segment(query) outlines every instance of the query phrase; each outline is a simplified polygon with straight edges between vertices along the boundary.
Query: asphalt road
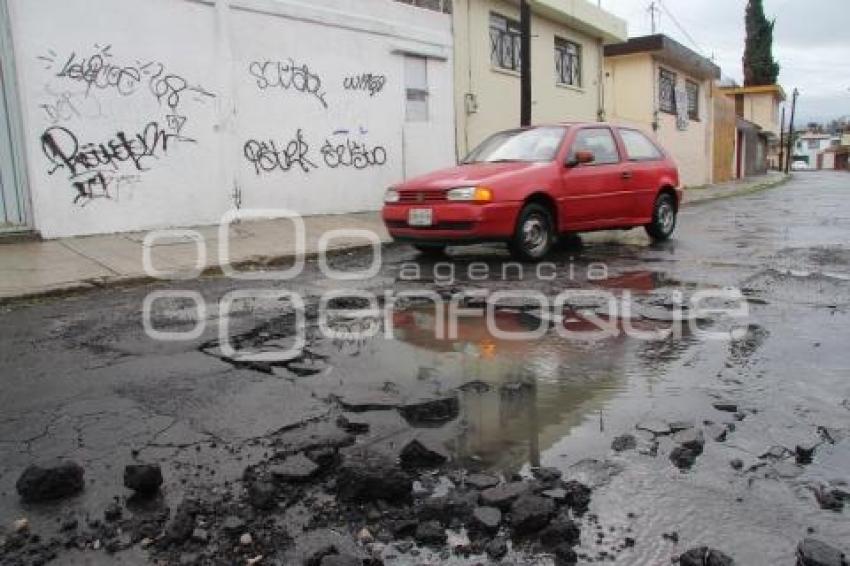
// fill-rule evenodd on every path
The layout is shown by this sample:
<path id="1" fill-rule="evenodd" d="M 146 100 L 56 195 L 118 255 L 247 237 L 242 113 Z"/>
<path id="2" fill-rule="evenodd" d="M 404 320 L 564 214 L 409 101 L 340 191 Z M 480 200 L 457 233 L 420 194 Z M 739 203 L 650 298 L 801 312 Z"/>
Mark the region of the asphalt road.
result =
<path id="1" fill-rule="evenodd" d="M 371 426 L 356 442 L 394 455 L 413 437 L 440 444 L 457 466 L 508 475 L 527 472 L 530 465 L 551 465 L 594 486 L 591 510 L 607 528 L 602 538 L 585 528 L 580 549 L 590 557 L 604 550 L 616 564 L 663 564 L 689 547 L 706 543 L 749 565 L 793 564 L 795 547 L 808 532 L 836 546 L 850 542 L 849 510 L 822 509 L 815 493 L 850 493 L 850 364 L 847 327 L 850 292 L 850 175 L 806 172 L 777 189 L 685 208 L 673 241 L 652 246 L 641 230 L 592 234 L 564 245 L 543 268 L 513 265 L 498 245 L 451 249 L 448 258 L 424 259 L 405 246 L 385 246 L 378 275 L 362 281 L 340 282 L 324 276 L 313 261 L 296 280 L 239 282 L 220 278 L 97 291 L 83 296 L 10 306 L 0 314 L 0 525 L 27 516 L 34 532 L 53 533 L 60 515 L 100 516 L 114 497 L 127 498 L 121 477 L 123 466 L 136 460 L 162 463 L 168 505 L 201 488 L 237 489 L 246 466 L 263 462 L 274 448 L 333 422 L 340 413 L 355 414 Z M 415 300 L 378 319 L 335 313 L 328 324 L 359 336 L 327 337 L 317 327 L 315 306 L 324 293 L 352 289 L 390 296 L 421 291 L 462 298 L 461 305 L 476 306 L 477 294 L 519 290 L 540 293 L 551 306 L 562 292 L 572 315 L 535 308 L 532 299 L 506 298 L 493 318 L 506 336 L 498 336 L 480 316 L 460 316 L 455 338 L 436 336 L 446 309 Z M 202 333 L 189 340 L 152 339 L 143 328 L 144 297 L 177 289 L 199 292 L 207 304 Z M 26 465 L 55 458 L 74 459 L 87 469 L 85 493 L 55 504 L 21 504 L 14 483 Z M 239 353 L 222 350 L 220 305 L 229 292 L 262 288 L 295 293 L 307 303 L 306 348 L 276 361 L 233 361 L 242 352 L 281 354 L 296 342 L 290 303 L 276 299 L 235 305 L 224 334 Z M 680 422 L 703 429 L 707 440 L 692 467 L 682 471 L 669 460 L 676 441 L 637 430 L 640 424 Z M 450 395 L 459 398 L 460 414 L 439 426 L 424 426 L 392 409 Z M 183 301 L 164 299 L 156 303 L 151 321 L 159 331 L 188 332 L 197 324 L 195 309 Z M 627 291 L 632 295 L 631 312 L 601 319 L 613 323 L 614 334 L 601 339 L 589 333 L 587 310 L 604 316 L 609 295 L 619 302 Z M 369 266 L 368 254 L 359 251 L 335 257 L 331 263 L 344 271 Z M 713 292 L 716 312 L 698 316 L 690 300 L 701 291 Z M 114 561 L 100 550 L 63 554 L 64 561 Z M 636 435 L 637 450 L 611 451 L 612 439 L 625 433 Z M 792 453 L 796 446 L 817 446 L 813 463 L 798 466 Z M 671 321 L 671 306 L 680 295 L 687 305 L 683 322 Z M 128 562 L 144 562 L 146 554 L 137 546 L 116 555 Z M 736 405 L 734 413 L 714 408 L 718 401 Z M 539 327 L 543 331 L 531 339 L 514 339 Z M 577 333 L 568 337 L 554 330 L 559 324 Z M 621 548 L 625 536 L 636 539 L 635 547 Z M 410 563 L 403 553 L 386 563 Z M 595 295 L 580 296 L 575 290 L 595 290 Z M 661 535 L 676 531 L 679 543 Z M 729 465 L 740 458 L 742 470 Z"/>

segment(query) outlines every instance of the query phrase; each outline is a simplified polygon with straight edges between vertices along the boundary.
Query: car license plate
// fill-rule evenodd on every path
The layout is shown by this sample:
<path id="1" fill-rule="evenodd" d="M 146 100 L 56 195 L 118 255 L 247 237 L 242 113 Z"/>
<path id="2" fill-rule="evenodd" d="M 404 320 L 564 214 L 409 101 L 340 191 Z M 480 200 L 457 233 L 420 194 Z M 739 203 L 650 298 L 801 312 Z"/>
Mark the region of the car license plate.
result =
<path id="1" fill-rule="evenodd" d="M 411 226 L 431 226 L 433 221 L 433 213 L 432 209 L 410 209 L 408 213 L 408 224 Z"/>

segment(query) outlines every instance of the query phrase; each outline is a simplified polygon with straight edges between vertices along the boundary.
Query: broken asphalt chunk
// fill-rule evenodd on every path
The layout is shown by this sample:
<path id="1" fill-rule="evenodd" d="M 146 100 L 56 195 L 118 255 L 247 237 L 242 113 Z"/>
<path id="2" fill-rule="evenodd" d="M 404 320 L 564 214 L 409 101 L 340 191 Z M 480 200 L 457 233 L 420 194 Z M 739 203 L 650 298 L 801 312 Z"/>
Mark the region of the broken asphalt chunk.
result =
<path id="1" fill-rule="evenodd" d="M 694 452 L 698 455 L 702 453 L 705 442 L 704 435 L 701 429 L 693 428 L 689 428 L 675 433 L 672 437 L 673 442 Z"/>
<path id="2" fill-rule="evenodd" d="M 280 482 L 299 483 L 310 481 L 319 471 L 319 466 L 314 462 L 303 454 L 299 453 L 287 457 L 280 463 L 274 465 L 269 468 L 269 472 L 275 480 Z"/>
<path id="3" fill-rule="evenodd" d="M 502 513 L 497 507 L 479 506 L 473 512 L 473 526 L 478 528 L 486 532 L 494 532 L 498 531 L 502 518 Z"/>
<path id="4" fill-rule="evenodd" d="M 441 524 L 437 521 L 427 521 L 429 522 L 420 523 L 417 527 L 414 537 L 416 541 L 422 544 L 439 546 L 445 544 L 446 540 L 446 533 Z"/>
<path id="5" fill-rule="evenodd" d="M 249 502 L 254 508 L 262 510 L 269 510 L 274 509 L 277 505 L 276 493 L 277 494 L 275 485 L 271 482 L 263 480 L 255 480 L 249 484 L 247 489 Z"/>
<path id="6" fill-rule="evenodd" d="M 77 494 L 84 489 L 84 469 L 74 461 L 62 461 L 48 465 L 40 465 L 32 464 L 26 468 L 16 482 L 16 490 L 24 502 L 39 502 L 55 500 Z"/>
<path id="7" fill-rule="evenodd" d="M 144 496 L 150 496 L 155 494 L 159 489 L 163 482 L 163 478 L 160 466 L 157 464 L 130 464 L 125 466 L 123 479 L 125 487 L 134 491 L 138 494 Z"/>
<path id="8" fill-rule="evenodd" d="M 704 546 L 690 549 L 681 555 L 679 561 L 680 566 L 734 566 L 734 559 L 719 551 Z"/>
<path id="9" fill-rule="evenodd" d="M 690 448 L 683 446 L 676 446 L 670 453 L 669 459 L 681 470 L 686 470 L 691 468 L 694 464 L 699 454 Z"/>
<path id="10" fill-rule="evenodd" d="M 669 424 L 660 420 L 652 419 L 650 420 L 642 421 L 636 425 L 636 429 L 646 431 L 656 435 L 667 435 L 673 433 L 669 425 Z"/>
<path id="11" fill-rule="evenodd" d="M 806 538 L 797 545 L 797 566 L 848 566 L 847 556 L 839 550 L 819 540 L 812 538 Z"/>
<path id="12" fill-rule="evenodd" d="M 626 433 L 614 438 L 610 447 L 615 451 L 620 452 L 637 448 L 637 442 L 634 435 Z"/>
<path id="13" fill-rule="evenodd" d="M 524 494 L 517 498 L 511 506 L 511 525 L 517 535 L 524 535 L 539 531 L 548 524 L 555 512 L 555 504 L 551 499 L 529 494 Z"/>
<path id="14" fill-rule="evenodd" d="M 340 496 L 346 499 L 372 502 L 377 500 L 394 501 L 406 501 L 411 498 L 412 482 L 410 475 L 394 462 L 385 456 L 376 452 L 368 450 L 358 450 L 347 455 L 340 466 L 337 484 Z"/>
<path id="15" fill-rule="evenodd" d="M 522 495 L 530 492 L 530 486 L 525 482 L 509 482 L 511 483 L 501 484 L 482 491 L 480 495 L 482 503 L 487 506 L 497 507 L 503 510 L 507 510 L 516 499 Z"/>
<path id="16" fill-rule="evenodd" d="M 579 543 L 581 532 L 580 527 L 578 523 L 566 517 L 561 516 L 555 519 L 539 533 L 542 545 L 552 548 L 556 547 L 562 544 L 575 545 Z"/>
<path id="17" fill-rule="evenodd" d="M 457 397 L 452 396 L 412 404 L 404 405 L 397 408 L 402 417 L 412 426 L 417 427 L 422 427 L 439 426 L 446 422 L 453 420 L 459 415 L 459 402 Z"/>
<path id="18" fill-rule="evenodd" d="M 566 492 L 565 502 L 577 515 L 581 515 L 587 511 L 591 498 L 592 491 L 590 487 L 576 480 L 571 480 L 564 483 L 563 487 Z"/>
<path id="19" fill-rule="evenodd" d="M 448 461 L 449 457 L 447 453 L 440 447 L 434 445 L 430 442 L 413 439 L 401 450 L 400 455 L 401 464 L 405 469 L 412 470 L 422 468 L 433 468 L 438 467 Z"/>
<path id="20" fill-rule="evenodd" d="M 814 454 L 818 444 L 807 444 L 805 445 L 795 445 L 795 458 L 797 463 L 803 465 L 810 464 L 813 460 Z"/>
<path id="21" fill-rule="evenodd" d="M 485 551 L 490 558 L 495 560 L 499 560 L 507 554 L 508 550 L 507 543 L 503 537 L 497 537 L 490 541 L 485 547 Z"/>
<path id="22" fill-rule="evenodd" d="M 496 485 L 500 482 L 497 477 L 485 474 L 471 474 L 466 476 L 464 481 L 467 485 L 480 490 L 487 489 Z"/>
<path id="23" fill-rule="evenodd" d="M 820 507 L 825 510 L 837 511 L 838 512 L 842 511 L 844 504 L 843 498 L 837 490 L 828 489 L 822 486 L 818 486 L 814 491 L 815 497 Z"/>

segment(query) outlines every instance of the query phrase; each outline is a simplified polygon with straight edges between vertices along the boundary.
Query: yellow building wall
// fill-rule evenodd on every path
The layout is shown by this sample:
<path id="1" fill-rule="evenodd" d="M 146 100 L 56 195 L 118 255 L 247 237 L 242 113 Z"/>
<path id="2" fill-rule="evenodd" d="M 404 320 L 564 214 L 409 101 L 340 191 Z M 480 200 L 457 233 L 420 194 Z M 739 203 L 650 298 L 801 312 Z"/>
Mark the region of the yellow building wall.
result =
<path id="1" fill-rule="evenodd" d="M 655 89 L 652 71 L 652 58 L 645 54 L 637 54 L 605 59 L 605 113 L 608 120 L 626 122 L 651 132 L 654 108 L 652 101 Z"/>
<path id="2" fill-rule="evenodd" d="M 520 126 L 520 73 L 501 69 L 491 64 L 490 53 L 489 18 L 491 12 L 519 21 L 518 5 L 500 0 L 457 0 L 453 6 L 453 20 L 455 40 L 455 88 L 457 148 L 458 158 L 462 157 L 487 137 L 497 131 Z M 531 60 L 532 72 L 532 121 L 537 124 L 567 121 L 596 121 L 601 107 L 600 90 L 600 69 L 602 62 L 601 44 L 597 39 L 562 24 L 534 14 L 532 18 Z M 581 88 L 556 85 L 554 38 L 557 36 L 581 45 Z M 469 113 L 468 95 L 473 95 L 478 111 Z"/>
<path id="3" fill-rule="evenodd" d="M 771 132 L 778 137 L 780 133 L 780 129 L 779 104 L 773 93 L 746 93 L 744 96 L 743 108 L 744 112 L 743 118 L 756 124 L 762 127 L 765 132 Z"/>
<path id="4" fill-rule="evenodd" d="M 713 182 L 713 86 L 710 80 L 699 80 L 677 67 L 657 62 L 651 54 L 643 53 L 624 56 L 610 57 L 605 60 L 605 105 L 607 119 L 612 122 L 635 126 L 654 137 L 672 156 L 678 165 L 681 183 L 686 186 L 698 186 Z M 660 66 L 677 74 L 677 85 L 684 86 L 684 80 L 691 80 L 700 85 L 699 98 L 699 120 L 689 120 L 687 130 L 678 130 L 676 126 L 676 116 L 658 110 L 657 82 Z"/>
<path id="5" fill-rule="evenodd" d="M 713 135 L 713 177 L 712 182 L 717 183 L 729 181 L 735 178 L 735 166 L 736 156 L 735 151 L 737 140 L 737 116 L 735 112 L 735 104 L 733 98 L 719 94 L 713 97 L 714 118 L 713 123 L 714 130 Z"/>

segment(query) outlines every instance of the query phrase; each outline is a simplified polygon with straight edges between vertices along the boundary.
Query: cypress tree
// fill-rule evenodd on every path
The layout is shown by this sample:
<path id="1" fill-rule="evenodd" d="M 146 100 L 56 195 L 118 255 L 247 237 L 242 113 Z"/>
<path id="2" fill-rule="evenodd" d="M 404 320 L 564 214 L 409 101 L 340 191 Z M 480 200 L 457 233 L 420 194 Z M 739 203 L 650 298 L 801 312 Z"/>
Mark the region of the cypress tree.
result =
<path id="1" fill-rule="evenodd" d="M 762 0 L 748 0 L 745 19 L 746 27 L 746 40 L 743 60 L 744 80 L 745 86 L 769 85 L 776 83 L 779 72 L 779 65 L 773 58 L 772 52 L 773 32 L 775 20 L 768 21 L 764 13 Z"/>

